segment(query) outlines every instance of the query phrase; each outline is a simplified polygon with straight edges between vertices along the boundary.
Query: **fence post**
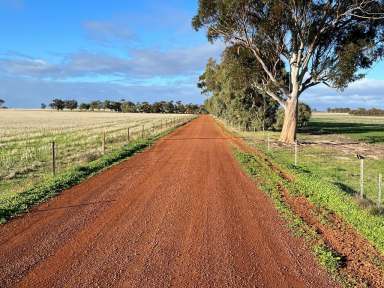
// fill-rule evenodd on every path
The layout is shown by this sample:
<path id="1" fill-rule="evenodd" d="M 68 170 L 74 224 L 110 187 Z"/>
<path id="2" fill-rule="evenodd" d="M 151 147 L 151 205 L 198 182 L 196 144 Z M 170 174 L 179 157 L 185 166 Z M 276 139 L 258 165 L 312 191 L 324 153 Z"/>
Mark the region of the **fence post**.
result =
<path id="1" fill-rule="evenodd" d="M 295 163 L 295 166 L 297 166 L 298 162 L 298 144 L 296 140 L 295 143 L 295 161 L 294 159 Z"/>
<path id="2" fill-rule="evenodd" d="M 363 199 L 364 197 L 364 159 L 360 159 L 360 198 Z"/>
<path id="3" fill-rule="evenodd" d="M 56 174 L 56 146 L 55 141 L 52 141 L 52 171 L 54 177 Z"/>
<path id="4" fill-rule="evenodd" d="M 142 125 L 142 139 L 144 139 L 144 125 Z"/>
<path id="5" fill-rule="evenodd" d="M 127 131 L 127 141 L 129 144 L 130 140 L 130 129 L 128 126 Z"/>
<path id="6" fill-rule="evenodd" d="M 102 151 L 104 155 L 106 151 L 106 131 L 103 131 L 102 140 Z"/>
<path id="7" fill-rule="evenodd" d="M 378 201 L 377 205 L 378 209 L 381 209 L 382 197 L 382 175 L 380 172 L 378 179 Z"/>

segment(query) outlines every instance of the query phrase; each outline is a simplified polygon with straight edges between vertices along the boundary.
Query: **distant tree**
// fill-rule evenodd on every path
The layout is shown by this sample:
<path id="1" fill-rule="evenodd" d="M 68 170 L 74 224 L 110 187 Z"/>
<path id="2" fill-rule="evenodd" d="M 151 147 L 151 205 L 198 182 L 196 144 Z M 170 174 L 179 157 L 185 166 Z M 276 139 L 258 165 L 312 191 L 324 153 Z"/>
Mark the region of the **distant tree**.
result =
<path id="1" fill-rule="evenodd" d="M 384 110 L 376 108 L 367 109 L 363 108 L 358 108 L 360 109 L 352 110 L 348 113 L 352 115 L 363 116 L 384 116 Z"/>
<path id="2" fill-rule="evenodd" d="M 174 113 L 175 109 L 175 105 L 174 105 L 173 101 L 168 101 L 170 102 L 165 102 L 164 111 L 166 113 Z"/>
<path id="3" fill-rule="evenodd" d="M 81 111 L 82 110 L 89 110 L 91 106 L 91 104 L 85 103 L 81 103 L 79 107 Z"/>
<path id="4" fill-rule="evenodd" d="M 93 110 L 91 111 L 98 110 L 102 109 L 103 105 L 101 101 L 92 101 L 90 104 L 90 109 Z"/>
<path id="5" fill-rule="evenodd" d="M 135 103 L 122 99 L 121 101 L 116 101 L 106 100 L 102 102 L 100 101 L 93 101 L 89 103 L 81 103 L 79 106 L 77 100 L 68 100 L 64 101 L 60 99 L 54 99 L 49 105 L 52 109 L 63 110 L 64 108 L 72 110 L 78 107 L 82 110 L 89 110 L 93 111 L 103 109 L 107 109 L 111 111 L 119 112 L 132 113 L 192 113 L 196 114 L 201 113 L 205 113 L 207 112 L 204 106 L 202 105 L 191 104 L 185 105 L 180 101 L 177 102 L 176 105 L 171 101 L 164 101 L 152 103 L 147 102 Z M 42 108 L 44 103 L 42 103 L 41 106 Z"/>
<path id="6" fill-rule="evenodd" d="M 2 107 L 5 102 L 5 100 L 1 99 L 0 100 L 0 109 Z"/>
<path id="7" fill-rule="evenodd" d="M 104 109 L 108 109 L 111 110 L 111 101 L 109 100 L 105 100 L 103 103 L 103 107 Z"/>
<path id="8" fill-rule="evenodd" d="M 135 103 L 128 101 L 124 102 L 123 102 L 121 107 L 122 111 L 122 112 L 127 113 L 134 113 L 138 111 L 136 111 L 136 107 Z"/>
<path id="9" fill-rule="evenodd" d="M 45 103 L 41 103 L 41 109 L 46 109 L 46 107 L 47 107 Z"/>
<path id="10" fill-rule="evenodd" d="M 65 107 L 65 102 L 63 100 L 59 99 L 54 99 L 49 105 L 52 109 L 61 110 L 63 110 Z"/>
<path id="11" fill-rule="evenodd" d="M 138 110 L 142 113 L 151 113 L 152 109 L 151 105 L 147 102 L 143 102 L 138 105 L 138 106 L 140 110 Z"/>
<path id="12" fill-rule="evenodd" d="M 163 113 L 163 107 L 162 102 L 156 102 L 151 105 L 152 107 L 151 112 L 154 113 Z"/>
<path id="13" fill-rule="evenodd" d="M 78 108 L 78 102 L 75 100 L 65 100 L 64 103 L 64 108 L 71 110 L 71 111 Z"/>
<path id="14" fill-rule="evenodd" d="M 110 104 L 110 108 L 112 111 L 121 112 L 122 110 L 122 103 L 118 101 L 112 101 Z"/>
<path id="15" fill-rule="evenodd" d="M 181 101 L 177 101 L 175 107 L 176 113 L 183 114 L 187 111 L 186 110 L 185 106 Z"/>
<path id="16" fill-rule="evenodd" d="M 329 108 L 328 107 L 327 112 L 332 113 L 348 113 L 352 110 L 349 108 Z"/>
<path id="17" fill-rule="evenodd" d="M 251 53 L 257 63 L 258 78 L 254 82 L 255 87 L 279 103 L 285 111 L 283 128 L 280 137 L 281 142 L 292 143 L 296 140 L 297 122 L 299 98 L 303 92 L 313 86 L 323 83 L 329 86 L 341 89 L 346 87 L 351 82 L 363 77 L 362 71 L 371 67 L 384 53 L 383 45 L 384 21 L 384 2 L 380 0 L 360 0 L 338 1 L 321 0 L 303 1 L 289 1 L 273 0 L 267 1 L 245 0 L 199 0 L 199 6 L 197 14 L 193 19 L 193 26 L 197 30 L 205 27 L 209 41 L 220 39 L 239 50 L 245 49 Z"/>

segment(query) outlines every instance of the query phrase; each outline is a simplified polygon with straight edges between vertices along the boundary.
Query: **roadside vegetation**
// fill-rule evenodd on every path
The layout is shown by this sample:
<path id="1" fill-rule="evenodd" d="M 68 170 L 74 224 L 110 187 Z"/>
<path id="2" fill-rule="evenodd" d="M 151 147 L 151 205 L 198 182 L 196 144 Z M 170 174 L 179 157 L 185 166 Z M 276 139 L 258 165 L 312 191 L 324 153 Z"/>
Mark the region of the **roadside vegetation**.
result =
<path id="1" fill-rule="evenodd" d="M 236 110 L 240 118 L 247 117 L 246 109 L 251 106 L 256 115 L 270 108 L 272 115 L 278 105 L 285 111 L 279 141 L 292 145 L 296 140 L 299 100 L 303 92 L 317 85 L 324 84 L 330 87 L 341 89 L 346 88 L 351 82 L 364 78 L 365 72 L 384 56 L 383 42 L 384 24 L 384 3 L 378 0 L 368 1 L 257 1 L 250 0 L 242 1 L 233 0 L 223 1 L 212 1 L 200 0 L 196 15 L 191 22 L 195 30 L 205 30 L 209 42 L 221 41 L 227 45 L 226 52 L 240 64 L 239 70 L 247 73 L 230 73 L 225 76 L 225 86 L 250 87 L 239 95 L 228 95 L 239 106 Z M 243 94 L 253 94 L 259 101 L 255 103 L 243 101 Z M 222 63 L 226 64 L 228 57 L 224 57 Z M 269 114 L 263 113 L 263 117 L 269 118 Z"/>
<path id="2" fill-rule="evenodd" d="M 303 238 L 308 246 L 309 246 L 321 265 L 325 267 L 332 276 L 337 280 L 346 284 L 348 282 L 343 275 L 339 274 L 339 269 L 342 265 L 341 257 L 339 256 L 327 246 L 323 239 L 316 233 L 315 229 L 303 221 L 301 217 L 295 214 L 294 212 L 285 201 L 278 187 L 281 178 L 264 163 L 260 158 L 252 154 L 236 149 L 235 151 L 235 155 L 247 173 L 256 181 L 263 192 L 267 193 L 283 218 L 287 223 L 293 234 L 297 237 Z"/>
<path id="3" fill-rule="evenodd" d="M 84 164 L 100 158 L 104 154 L 119 148 L 136 139 L 146 137 L 150 134 L 158 133 L 194 117 L 193 115 L 163 114 L 88 113 L 69 112 L 61 113 L 50 111 L 37 111 L 5 110 L 0 113 L 0 194 L 23 192 L 37 184 L 44 179 L 51 176 L 53 172 L 53 159 L 52 143 L 55 142 L 55 172 L 60 173 L 79 164 Z"/>
<path id="4" fill-rule="evenodd" d="M 360 206 L 365 208 L 373 214 L 384 214 L 384 201 L 383 196 L 379 200 L 379 175 L 384 173 L 384 118 L 379 117 L 353 116 L 346 114 L 315 113 L 307 127 L 300 129 L 298 134 L 297 157 L 297 164 L 302 173 L 313 173 L 323 181 L 336 186 L 356 201 Z M 241 135 L 245 137 L 248 143 L 267 153 L 271 159 L 289 168 L 295 166 L 295 145 L 282 145 L 278 140 L 279 134 L 273 131 L 257 132 L 240 131 Z M 364 156 L 364 198 L 361 200 L 361 162 L 356 155 Z"/>
<path id="5" fill-rule="evenodd" d="M 30 187 L 20 191 L 11 189 L 7 191 L 0 193 L 0 223 L 4 223 L 10 218 L 26 211 L 32 206 L 42 202 L 54 196 L 62 191 L 82 182 L 86 179 L 110 166 L 130 157 L 136 153 L 141 151 L 152 144 L 157 140 L 172 131 L 174 128 L 184 124 L 194 118 L 185 118 L 181 121 L 173 122 L 175 124 L 160 131 L 152 131 L 151 134 L 146 134 L 144 138 L 139 137 L 117 148 L 111 150 L 106 154 L 95 160 L 81 164 L 73 165 L 67 169 L 61 171 L 55 175 L 46 175 L 38 181 L 33 185 L 23 187 Z"/>
<path id="6" fill-rule="evenodd" d="M 303 238 L 321 264 L 339 281 L 345 286 L 366 285 L 370 287 L 381 287 L 383 283 L 382 276 L 384 272 L 384 257 L 374 250 L 375 246 L 382 254 L 384 250 L 384 228 L 382 218 L 371 215 L 365 210 L 360 208 L 349 196 L 330 184 L 325 184 L 314 175 L 301 174 L 300 171 L 284 170 L 279 170 L 275 163 L 264 160 L 263 156 L 237 150 L 235 155 L 245 169 L 256 181 L 262 190 L 269 195 L 282 216 L 286 220 L 294 235 Z M 358 234 L 353 235 L 354 232 L 337 220 L 334 215 L 338 215 L 372 243 L 372 248 L 362 239 L 352 242 L 354 237 L 359 238 Z M 284 175 L 294 175 L 293 179 L 289 179 Z M 308 200 L 308 204 L 304 205 L 303 197 Z M 360 267 L 353 264 L 360 261 Z"/>
<path id="7" fill-rule="evenodd" d="M 279 133 L 271 131 L 259 132 L 242 131 L 226 122 L 228 128 L 259 152 L 237 151 L 236 156 L 248 173 L 255 178 L 261 189 L 269 195 L 295 234 L 304 238 L 319 260 L 336 278 L 347 286 L 383 287 L 384 269 L 384 202 L 378 203 L 378 174 L 384 172 L 384 144 L 380 137 L 384 135 L 384 119 L 380 117 L 357 116 L 345 114 L 314 113 L 307 127 L 298 130 L 297 162 L 295 166 L 295 146 L 279 143 Z M 364 155 L 364 199 L 360 195 L 360 160 L 355 155 Z"/>
<path id="8" fill-rule="evenodd" d="M 198 86 L 202 91 L 208 97 L 204 104 L 207 110 L 212 114 L 231 123 L 232 126 L 242 127 L 241 129 L 252 131 L 257 131 L 269 129 L 274 130 L 281 130 L 284 122 L 284 109 L 279 107 L 279 103 L 255 89 L 253 84 L 257 77 L 255 74 L 257 67 L 255 61 L 250 54 L 242 50 L 240 52 L 233 48 L 227 48 L 224 52 L 220 63 L 210 59 L 203 74 L 200 76 Z M 307 105 L 303 103 L 299 103 L 298 109 L 298 126 L 302 127 L 306 126 L 311 116 L 311 108 Z"/>

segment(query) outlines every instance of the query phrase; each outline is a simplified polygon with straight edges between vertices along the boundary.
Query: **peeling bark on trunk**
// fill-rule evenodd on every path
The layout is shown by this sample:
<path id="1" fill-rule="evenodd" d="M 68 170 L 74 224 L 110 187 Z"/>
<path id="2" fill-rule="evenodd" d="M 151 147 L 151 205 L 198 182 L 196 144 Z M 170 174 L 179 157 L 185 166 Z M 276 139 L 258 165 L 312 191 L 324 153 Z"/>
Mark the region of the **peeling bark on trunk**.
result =
<path id="1" fill-rule="evenodd" d="M 291 144 L 295 143 L 296 139 L 297 122 L 298 114 L 298 97 L 292 97 L 291 99 L 287 100 L 285 110 L 284 122 L 280 137 L 280 141 L 284 143 Z"/>

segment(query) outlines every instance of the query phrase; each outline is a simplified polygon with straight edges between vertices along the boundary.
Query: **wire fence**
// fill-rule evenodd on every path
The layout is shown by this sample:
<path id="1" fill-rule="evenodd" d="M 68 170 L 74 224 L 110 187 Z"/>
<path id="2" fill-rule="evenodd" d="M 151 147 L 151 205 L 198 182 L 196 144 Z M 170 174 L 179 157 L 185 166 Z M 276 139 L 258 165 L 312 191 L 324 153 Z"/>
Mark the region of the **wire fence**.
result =
<path id="1" fill-rule="evenodd" d="M 263 132 L 246 131 L 238 127 L 233 127 L 226 123 L 228 127 L 241 134 L 247 142 L 265 153 L 276 162 L 289 168 L 293 168 L 303 173 L 310 173 L 319 177 L 326 181 L 335 185 L 350 195 L 359 199 L 362 205 L 369 207 L 375 207 L 382 209 L 384 206 L 382 191 L 383 187 L 384 161 L 384 154 L 380 151 L 375 151 L 375 147 L 368 144 L 355 142 L 347 143 L 340 141 L 300 141 L 300 139 L 294 144 L 284 144 L 278 141 L 276 133 L 267 131 Z"/>
<path id="2" fill-rule="evenodd" d="M 152 120 L 147 122 L 141 122 L 130 125 L 128 124 L 124 127 L 106 127 L 101 131 L 93 131 L 89 133 L 86 131 L 59 134 L 20 143 L 5 143 L 0 148 L 0 193 L 11 192 L 20 192 L 37 183 L 44 178 L 53 176 L 75 166 L 93 161 L 105 154 L 111 151 L 118 149 L 127 144 L 138 139 L 145 139 L 169 129 L 185 123 L 195 117 L 191 115 L 184 115 L 179 117 L 168 118 Z"/>

